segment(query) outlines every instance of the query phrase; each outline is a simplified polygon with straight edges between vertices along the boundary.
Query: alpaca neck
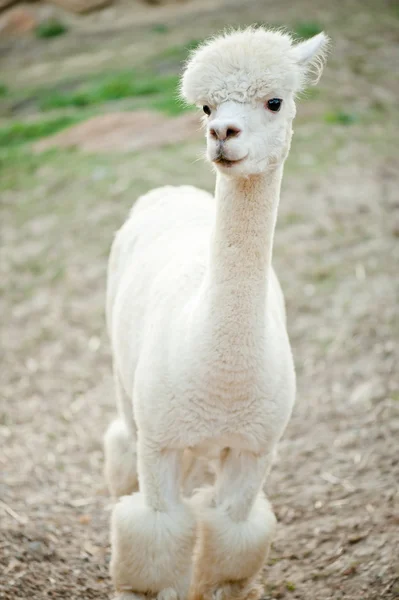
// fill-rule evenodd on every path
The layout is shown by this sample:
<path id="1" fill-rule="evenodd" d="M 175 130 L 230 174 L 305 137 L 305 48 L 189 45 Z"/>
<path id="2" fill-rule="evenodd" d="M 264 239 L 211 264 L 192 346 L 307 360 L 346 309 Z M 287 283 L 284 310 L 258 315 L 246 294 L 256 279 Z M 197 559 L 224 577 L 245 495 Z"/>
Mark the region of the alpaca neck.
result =
<path id="1" fill-rule="evenodd" d="M 216 202 L 217 206 L 216 219 L 212 238 L 208 271 L 208 289 L 210 296 L 210 307 L 213 314 L 220 323 L 224 321 L 233 321 L 239 329 L 247 332 L 252 325 L 259 329 L 266 317 L 267 294 L 271 271 L 271 264 L 274 232 L 276 223 L 283 167 L 281 166 L 260 175 L 246 179 L 234 179 L 218 174 L 216 185 Z"/>

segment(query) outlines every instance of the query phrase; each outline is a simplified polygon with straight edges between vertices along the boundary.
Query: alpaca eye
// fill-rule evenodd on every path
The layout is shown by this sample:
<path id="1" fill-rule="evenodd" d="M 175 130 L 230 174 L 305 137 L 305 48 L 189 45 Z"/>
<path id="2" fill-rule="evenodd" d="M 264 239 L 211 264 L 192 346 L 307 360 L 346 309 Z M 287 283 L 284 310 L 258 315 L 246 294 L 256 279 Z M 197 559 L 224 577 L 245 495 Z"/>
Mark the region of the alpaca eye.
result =
<path id="1" fill-rule="evenodd" d="M 280 110 L 282 102 L 282 99 L 277 98 L 273 98 L 269 100 L 268 100 L 266 104 L 268 109 L 273 112 L 277 112 Z"/>
<path id="2" fill-rule="evenodd" d="M 204 113 L 208 116 L 210 116 L 211 112 L 211 110 L 209 106 L 205 105 L 204 104 L 203 109 Z"/>

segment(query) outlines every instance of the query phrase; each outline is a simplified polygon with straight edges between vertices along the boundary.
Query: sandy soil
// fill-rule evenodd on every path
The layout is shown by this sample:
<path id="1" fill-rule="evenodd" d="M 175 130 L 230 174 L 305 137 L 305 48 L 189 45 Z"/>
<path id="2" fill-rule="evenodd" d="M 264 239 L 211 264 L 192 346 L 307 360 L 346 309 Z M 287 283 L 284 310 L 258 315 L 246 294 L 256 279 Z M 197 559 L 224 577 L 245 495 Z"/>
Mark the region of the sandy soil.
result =
<path id="1" fill-rule="evenodd" d="M 398 303 L 399 225 L 398 166 L 395 133 L 398 124 L 397 89 L 391 66 L 397 63 L 397 16 L 390 2 L 342 2 L 339 9 L 323 3 L 281 1 L 274 20 L 289 23 L 305 14 L 323 23 L 334 38 L 335 48 L 319 96 L 305 102 L 300 110 L 292 152 L 287 167 L 276 239 L 275 263 L 286 294 L 290 333 L 298 374 L 298 401 L 270 479 L 269 494 L 279 520 L 278 534 L 265 573 L 265 599 L 330 600 L 392 600 L 399 597 L 399 516 L 398 505 L 399 457 Z M 84 600 L 109 597 L 111 590 L 108 574 L 110 501 L 102 477 L 102 435 L 114 412 L 108 341 L 104 330 L 103 307 L 106 259 L 113 234 L 139 192 L 162 183 L 194 182 L 211 190 L 213 183 L 208 167 L 195 160 L 201 147 L 197 143 L 117 157 L 82 156 L 64 152 L 23 164 L 16 164 L 4 174 L 1 202 L 2 243 L 1 274 L 2 353 L 0 422 L 2 478 L 0 484 L 0 597 L 7 600 L 57 598 Z M 270 2 L 249 2 L 247 8 L 234 3 L 229 13 L 223 5 L 211 11 L 196 5 L 201 32 L 207 33 L 231 17 L 232 23 L 264 19 Z M 19 64 L 21 79 L 26 58 L 37 40 L 15 45 L 3 60 L 6 74 Z M 351 109 L 360 119 L 347 127 L 323 117 L 338 106 Z M 103 51 L 100 36 L 86 38 L 92 59 Z M 37 51 L 46 68 L 56 59 L 54 49 Z M 123 45 L 128 36 L 115 12 L 115 22 Z M 74 57 L 73 51 L 65 41 L 66 62 Z M 181 16 L 191 36 L 192 21 L 186 15 Z M 84 23 L 79 34 L 84 38 Z"/>

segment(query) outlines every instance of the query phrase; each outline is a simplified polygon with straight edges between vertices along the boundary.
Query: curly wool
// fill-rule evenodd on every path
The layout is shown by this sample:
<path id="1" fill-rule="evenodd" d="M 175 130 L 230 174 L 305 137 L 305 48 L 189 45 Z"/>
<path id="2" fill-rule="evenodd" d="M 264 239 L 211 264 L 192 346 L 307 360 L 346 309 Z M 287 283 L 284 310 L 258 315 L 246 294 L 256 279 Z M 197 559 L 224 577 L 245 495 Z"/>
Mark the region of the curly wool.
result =
<path id="1" fill-rule="evenodd" d="M 296 45 L 292 36 L 288 33 L 251 27 L 244 30 L 229 32 L 208 41 L 193 52 L 186 66 L 181 85 L 181 95 L 188 103 L 197 105 L 208 104 L 215 106 L 225 101 L 249 102 L 288 92 L 296 93 L 303 89 L 309 72 L 314 68 L 318 71 L 318 64 L 324 60 L 320 54 L 308 63 L 298 64 L 298 49 L 301 44 Z M 327 37 L 320 33 L 323 46 L 326 46 Z"/>

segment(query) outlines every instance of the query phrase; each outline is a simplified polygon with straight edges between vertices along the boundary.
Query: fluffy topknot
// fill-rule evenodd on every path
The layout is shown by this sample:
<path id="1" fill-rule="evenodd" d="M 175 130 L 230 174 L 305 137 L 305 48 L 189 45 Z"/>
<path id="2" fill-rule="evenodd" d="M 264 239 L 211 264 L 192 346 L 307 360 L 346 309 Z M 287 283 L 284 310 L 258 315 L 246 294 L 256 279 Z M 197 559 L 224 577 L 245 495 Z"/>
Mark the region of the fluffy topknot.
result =
<path id="1" fill-rule="evenodd" d="M 272 94 L 278 95 L 287 92 L 298 93 L 305 84 L 307 75 L 315 66 L 318 74 L 321 73 L 324 55 L 328 40 L 324 33 L 319 34 L 309 40 L 296 44 L 290 34 L 283 32 L 251 27 L 244 30 L 228 32 L 209 40 L 193 52 L 187 63 L 181 82 L 181 94 L 188 103 L 199 105 L 204 104 L 217 105 L 228 99 L 240 102 L 248 102 L 258 99 L 263 99 Z"/>

